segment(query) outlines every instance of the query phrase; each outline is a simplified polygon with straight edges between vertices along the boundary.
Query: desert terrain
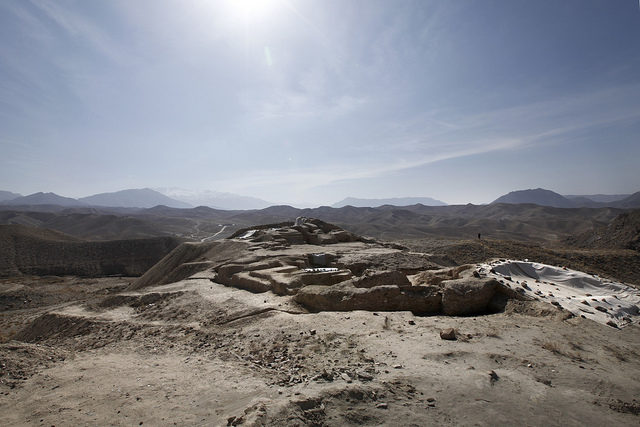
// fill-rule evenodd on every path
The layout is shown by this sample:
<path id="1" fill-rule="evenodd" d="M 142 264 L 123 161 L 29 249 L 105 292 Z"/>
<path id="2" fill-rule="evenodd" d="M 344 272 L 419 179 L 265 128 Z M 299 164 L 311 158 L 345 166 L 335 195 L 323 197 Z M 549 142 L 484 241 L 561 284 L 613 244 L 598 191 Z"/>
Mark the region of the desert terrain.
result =
<path id="1" fill-rule="evenodd" d="M 617 327 L 581 317 L 560 306 L 523 295 L 514 282 L 496 280 L 479 272 L 483 261 L 501 258 L 528 259 L 624 282 L 633 290 L 638 284 L 638 253 L 630 249 L 547 248 L 536 244 L 488 239 L 470 241 L 436 238 L 387 242 L 362 236 L 313 219 L 305 225 L 281 224 L 239 230 L 229 239 L 179 245 L 141 277 L 113 276 L 92 277 L 21 274 L 3 278 L 0 284 L 0 406 L 4 425 L 507 425 L 570 425 L 637 424 L 640 411 L 640 332 L 636 318 Z"/>

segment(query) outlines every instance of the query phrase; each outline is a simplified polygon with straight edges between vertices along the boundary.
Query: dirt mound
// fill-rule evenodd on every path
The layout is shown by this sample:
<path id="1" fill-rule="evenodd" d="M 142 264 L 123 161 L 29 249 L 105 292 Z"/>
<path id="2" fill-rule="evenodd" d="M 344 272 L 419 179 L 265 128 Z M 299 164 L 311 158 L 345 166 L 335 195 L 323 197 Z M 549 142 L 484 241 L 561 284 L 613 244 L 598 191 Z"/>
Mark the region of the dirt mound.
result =
<path id="1" fill-rule="evenodd" d="M 608 225 L 597 227 L 593 230 L 566 239 L 566 243 L 574 247 L 593 249 L 630 249 L 640 251 L 640 210 L 636 210 L 621 214 L 611 221 Z"/>
<path id="2" fill-rule="evenodd" d="M 127 240 L 105 241 L 84 241 L 53 231 L 19 225 L 0 225 L 0 277 L 10 277 L 24 274 L 35 275 L 75 275 L 89 277 L 116 275 L 139 276 L 179 244 L 179 239 L 167 237 Z"/>
<path id="3" fill-rule="evenodd" d="M 80 335 L 85 335 L 90 333 L 94 322 L 85 318 L 65 316 L 53 313 L 49 313 L 41 316 L 31 322 L 31 324 L 14 336 L 15 340 L 29 343 L 33 343 L 47 340 L 65 338 Z"/>

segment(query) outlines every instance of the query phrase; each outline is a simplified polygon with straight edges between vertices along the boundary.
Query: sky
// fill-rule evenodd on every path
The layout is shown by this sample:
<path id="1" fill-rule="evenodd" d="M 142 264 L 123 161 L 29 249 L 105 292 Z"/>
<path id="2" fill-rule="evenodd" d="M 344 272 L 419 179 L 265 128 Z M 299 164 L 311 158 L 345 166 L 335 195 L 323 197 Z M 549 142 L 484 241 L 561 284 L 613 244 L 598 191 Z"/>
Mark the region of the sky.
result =
<path id="1" fill-rule="evenodd" d="M 129 188 L 163 187 L 230 192 L 298 206 L 331 204 L 349 196 L 365 198 L 428 196 L 453 204 L 486 203 L 512 190 L 543 187 L 563 194 L 632 193 L 640 190 L 640 9 L 639 0 L 421 0 L 417 1 L 331 0 L 179 0 L 46 1 L 4 0 L 0 4 L 0 189 L 27 194 L 45 190 L 73 198 Z"/>

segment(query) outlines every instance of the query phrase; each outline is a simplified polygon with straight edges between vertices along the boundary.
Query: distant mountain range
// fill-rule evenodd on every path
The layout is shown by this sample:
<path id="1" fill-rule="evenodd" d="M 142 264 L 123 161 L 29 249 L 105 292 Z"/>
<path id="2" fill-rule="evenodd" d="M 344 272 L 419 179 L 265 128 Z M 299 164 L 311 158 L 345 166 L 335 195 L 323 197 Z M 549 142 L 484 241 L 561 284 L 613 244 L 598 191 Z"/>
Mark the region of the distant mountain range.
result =
<path id="1" fill-rule="evenodd" d="M 38 205 L 54 205 L 66 207 L 70 207 L 87 206 L 87 204 L 74 199 L 61 196 L 51 192 L 47 193 L 40 192 L 25 196 L 22 196 L 9 200 L 2 201 L 1 204 L 13 206 Z"/>
<path id="2" fill-rule="evenodd" d="M 175 208 L 188 208 L 193 207 L 186 203 L 172 199 L 160 193 L 145 187 L 144 189 L 131 189 L 108 193 L 102 193 L 78 199 L 64 197 L 51 192 L 47 193 L 40 192 L 25 196 L 5 191 L 0 192 L 0 205 L 11 206 L 30 206 L 51 205 L 65 207 L 88 207 L 92 206 L 111 207 L 134 208 L 148 208 L 160 205 L 163 205 Z"/>
<path id="3" fill-rule="evenodd" d="M 273 205 L 273 203 L 254 197 L 240 195 L 232 193 L 211 191 L 212 190 L 198 191 L 194 191 L 178 188 L 156 188 L 157 191 L 169 197 L 189 204 L 193 206 L 205 206 L 217 209 L 230 210 L 243 210 L 262 209 Z"/>
<path id="4" fill-rule="evenodd" d="M 58 209 L 76 207 L 90 208 L 95 207 L 106 207 L 122 209 L 146 209 L 158 206 L 164 206 L 170 208 L 187 209 L 196 206 L 204 206 L 216 209 L 232 211 L 257 210 L 275 206 L 262 199 L 234 194 L 209 191 L 199 192 L 177 189 L 129 189 L 115 192 L 103 193 L 77 199 L 64 197 L 54 193 L 39 192 L 25 196 L 7 191 L 0 191 L 0 206 L 42 206 L 36 209 L 51 209 L 46 206 L 56 206 Z M 490 204 L 532 204 L 560 208 L 596 208 L 609 207 L 623 209 L 631 209 L 640 208 L 640 192 L 629 195 L 599 195 L 584 196 L 574 195 L 564 196 L 550 190 L 539 188 L 511 192 L 496 199 Z M 385 206 L 408 206 L 421 205 L 435 207 L 448 205 L 442 201 L 427 197 L 415 197 L 372 199 L 364 199 L 349 197 L 332 205 L 334 209 L 348 206 L 370 208 Z"/>
<path id="5" fill-rule="evenodd" d="M 149 208 L 160 205 L 176 208 L 189 208 L 194 207 L 187 203 L 168 197 L 161 193 L 148 188 L 141 189 L 129 189 L 115 192 L 103 193 L 77 199 L 86 204 L 94 206 L 124 207 Z"/>
<path id="6" fill-rule="evenodd" d="M 625 209 L 630 208 L 640 208 L 640 192 L 629 195 L 608 195 L 578 196 L 574 195 L 568 196 L 564 196 L 550 190 L 538 188 L 533 189 L 514 191 L 500 197 L 492 202 L 492 204 L 504 203 L 511 204 L 532 204 L 560 208 L 576 208 L 587 207 L 591 208 L 608 207 L 621 208 Z"/>
<path id="7" fill-rule="evenodd" d="M 565 195 L 563 196 L 571 200 L 578 199 L 588 199 L 588 200 L 600 203 L 609 203 L 618 201 L 627 198 L 632 194 L 619 194 L 615 195 L 597 194 L 592 195 Z"/>
<path id="8" fill-rule="evenodd" d="M 8 191 L 0 191 L 0 202 L 7 201 L 18 198 L 18 197 L 22 197 L 22 195 L 17 193 L 13 193 Z"/>
<path id="9" fill-rule="evenodd" d="M 427 206 L 446 206 L 447 204 L 439 200 L 428 197 L 411 197 L 397 198 L 375 199 L 365 199 L 350 197 L 348 197 L 332 205 L 333 208 L 338 208 L 346 206 L 363 207 L 376 207 L 385 205 L 402 206 L 408 206 L 417 204 L 421 204 Z"/>

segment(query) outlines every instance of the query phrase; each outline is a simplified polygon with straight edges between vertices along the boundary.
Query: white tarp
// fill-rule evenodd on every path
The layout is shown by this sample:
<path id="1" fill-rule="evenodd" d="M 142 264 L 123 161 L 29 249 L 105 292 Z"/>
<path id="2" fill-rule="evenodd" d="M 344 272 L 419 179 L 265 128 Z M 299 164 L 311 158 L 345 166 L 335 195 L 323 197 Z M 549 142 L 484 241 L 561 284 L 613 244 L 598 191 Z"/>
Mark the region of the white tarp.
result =
<path id="1" fill-rule="evenodd" d="M 502 260 L 480 265 L 478 271 L 501 280 L 515 288 L 522 288 L 527 296 L 550 303 L 555 302 L 567 310 L 578 316 L 582 316 L 604 324 L 612 322 L 621 327 L 640 318 L 640 290 L 630 286 L 571 269 L 526 261 L 508 260 Z"/>

